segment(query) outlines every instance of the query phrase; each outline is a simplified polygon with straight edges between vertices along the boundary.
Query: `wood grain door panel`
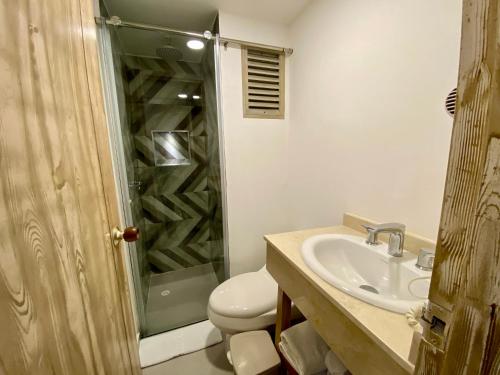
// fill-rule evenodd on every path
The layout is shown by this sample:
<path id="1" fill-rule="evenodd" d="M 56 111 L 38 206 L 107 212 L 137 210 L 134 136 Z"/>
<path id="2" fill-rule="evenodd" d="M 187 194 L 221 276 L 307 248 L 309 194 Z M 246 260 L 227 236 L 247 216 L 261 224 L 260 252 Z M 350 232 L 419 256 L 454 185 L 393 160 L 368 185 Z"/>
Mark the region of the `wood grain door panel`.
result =
<path id="1" fill-rule="evenodd" d="M 136 374 L 140 371 L 122 260 L 109 235 L 112 225 L 119 223 L 110 163 L 105 120 L 100 86 L 92 0 L 0 1 L 0 225 L 3 234 L 0 243 L 0 374 Z"/>

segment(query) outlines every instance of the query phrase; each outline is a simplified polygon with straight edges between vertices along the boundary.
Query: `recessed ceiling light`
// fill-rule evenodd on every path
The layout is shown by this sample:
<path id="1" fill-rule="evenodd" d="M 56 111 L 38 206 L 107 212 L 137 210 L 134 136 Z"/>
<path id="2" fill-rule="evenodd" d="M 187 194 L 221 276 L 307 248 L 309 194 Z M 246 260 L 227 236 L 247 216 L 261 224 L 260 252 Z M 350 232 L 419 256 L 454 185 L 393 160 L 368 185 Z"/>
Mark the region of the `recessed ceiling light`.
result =
<path id="1" fill-rule="evenodd" d="M 204 47 L 204 43 L 201 41 L 196 39 L 192 39 L 187 42 L 187 46 L 192 49 L 197 50 L 203 49 Z"/>
<path id="2" fill-rule="evenodd" d="M 181 94 L 178 94 L 178 98 L 183 99 L 187 99 L 188 97 L 188 95 L 183 93 L 179 93 Z"/>
<path id="3" fill-rule="evenodd" d="M 196 100 L 200 99 L 200 96 L 198 95 L 193 95 L 192 98 Z"/>

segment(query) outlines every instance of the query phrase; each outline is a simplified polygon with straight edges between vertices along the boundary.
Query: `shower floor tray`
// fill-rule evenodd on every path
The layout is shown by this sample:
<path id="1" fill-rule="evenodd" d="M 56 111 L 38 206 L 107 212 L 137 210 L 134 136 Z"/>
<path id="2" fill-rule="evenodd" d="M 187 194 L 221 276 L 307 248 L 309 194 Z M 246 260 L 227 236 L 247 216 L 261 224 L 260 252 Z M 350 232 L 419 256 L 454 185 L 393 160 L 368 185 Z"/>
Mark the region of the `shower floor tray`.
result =
<path id="1" fill-rule="evenodd" d="M 207 308 L 209 296 L 213 290 L 219 283 L 212 265 L 210 263 L 160 274 L 155 274 L 151 276 L 150 284 L 146 309 L 146 330 L 145 335 L 149 336 L 205 320 L 207 319 Z"/>

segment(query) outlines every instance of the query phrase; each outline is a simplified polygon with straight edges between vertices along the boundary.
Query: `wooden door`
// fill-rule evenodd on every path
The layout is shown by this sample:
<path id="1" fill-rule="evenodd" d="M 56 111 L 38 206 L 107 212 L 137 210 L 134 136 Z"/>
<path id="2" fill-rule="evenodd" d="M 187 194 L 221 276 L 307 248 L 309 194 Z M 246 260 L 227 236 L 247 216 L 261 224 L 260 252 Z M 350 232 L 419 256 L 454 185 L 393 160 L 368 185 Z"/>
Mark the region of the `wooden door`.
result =
<path id="1" fill-rule="evenodd" d="M 431 284 L 430 308 L 424 316 L 428 322 L 424 334 L 425 340 L 421 343 L 415 374 L 500 374 L 500 164 L 500 2 L 496 0 L 463 1 L 462 39 L 458 88 L 458 97 L 437 249 L 435 266 Z"/>
<path id="2" fill-rule="evenodd" d="M 113 248 L 110 233 L 111 227 L 119 222 L 99 76 L 96 40 L 96 29 L 93 18 L 92 0 L 0 0 L 0 225 L 1 230 L 0 251 L 0 374 L 20 375 L 25 374 L 39 375 L 140 374 L 137 347 L 121 252 Z"/>

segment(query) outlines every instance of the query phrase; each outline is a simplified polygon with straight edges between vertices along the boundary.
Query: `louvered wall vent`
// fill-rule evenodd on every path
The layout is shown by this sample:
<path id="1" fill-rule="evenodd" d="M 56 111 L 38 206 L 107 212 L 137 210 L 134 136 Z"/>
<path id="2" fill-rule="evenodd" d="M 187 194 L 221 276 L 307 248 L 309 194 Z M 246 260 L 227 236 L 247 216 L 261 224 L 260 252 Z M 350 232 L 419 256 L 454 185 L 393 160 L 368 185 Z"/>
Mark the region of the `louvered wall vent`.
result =
<path id="1" fill-rule="evenodd" d="M 454 88 L 447 97 L 445 103 L 446 110 L 450 116 L 454 117 L 455 112 L 456 108 L 457 94 L 457 88 Z"/>
<path id="2" fill-rule="evenodd" d="M 255 118 L 284 118 L 284 70 L 285 66 L 284 61 L 284 53 L 271 50 L 258 49 L 242 47 L 243 96 L 243 105 L 244 117 Z"/>

